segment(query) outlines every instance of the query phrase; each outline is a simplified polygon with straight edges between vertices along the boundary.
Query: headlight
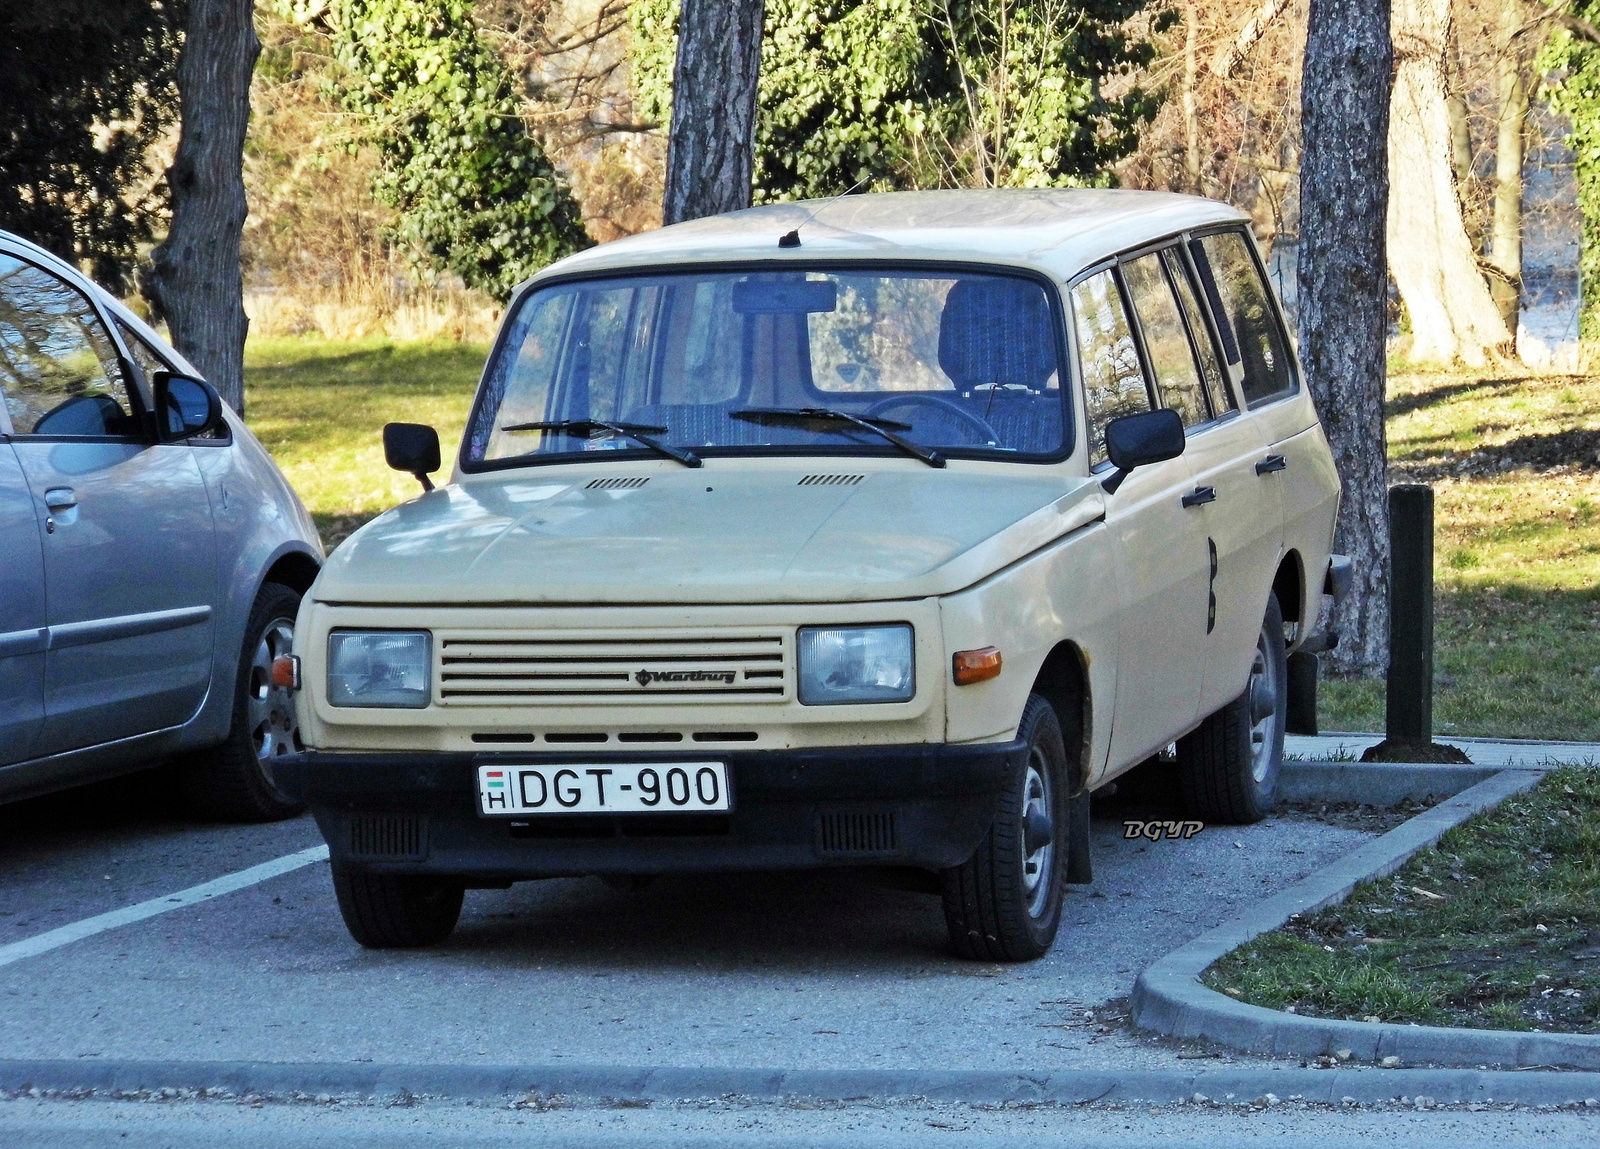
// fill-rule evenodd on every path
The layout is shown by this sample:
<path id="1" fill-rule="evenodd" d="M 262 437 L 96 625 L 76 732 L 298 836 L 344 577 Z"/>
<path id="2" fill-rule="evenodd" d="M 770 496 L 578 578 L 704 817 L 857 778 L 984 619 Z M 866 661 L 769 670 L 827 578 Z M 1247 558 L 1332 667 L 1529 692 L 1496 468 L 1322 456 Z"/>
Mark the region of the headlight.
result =
<path id="1" fill-rule="evenodd" d="M 913 631 L 909 624 L 866 627 L 809 627 L 800 629 L 798 665 L 799 701 L 807 705 L 909 701 L 914 696 Z"/>
<path id="2" fill-rule="evenodd" d="M 342 707 L 388 707 L 423 708 L 429 704 L 431 663 L 430 657 L 431 635 L 427 632 L 407 632 L 389 631 L 367 632 L 341 630 L 330 633 L 328 652 L 328 699 L 331 705 Z"/>

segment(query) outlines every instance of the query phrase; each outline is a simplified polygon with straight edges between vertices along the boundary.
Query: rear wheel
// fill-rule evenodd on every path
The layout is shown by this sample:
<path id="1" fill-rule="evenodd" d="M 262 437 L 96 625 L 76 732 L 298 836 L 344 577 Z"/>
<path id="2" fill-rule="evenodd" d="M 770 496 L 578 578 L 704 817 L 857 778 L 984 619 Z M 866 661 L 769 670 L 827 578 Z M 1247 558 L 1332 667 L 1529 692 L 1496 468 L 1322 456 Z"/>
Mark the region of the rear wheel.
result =
<path id="1" fill-rule="evenodd" d="M 976 961 L 1033 961 L 1050 950 L 1059 927 L 1064 889 L 1067 770 L 1061 727 L 1054 709 L 1044 697 L 1030 695 L 1018 734 L 1028 747 L 1025 759 L 1008 777 L 998 814 L 973 856 L 966 863 L 942 872 L 942 893 L 951 943 L 957 955 Z"/>
<path id="2" fill-rule="evenodd" d="M 264 584 L 249 617 L 235 683 L 230 731 L 221 745 L 189 756 L 181 768 L 181 787 L 190 807 L 203 817 L 234 822 L 262 822 L 286 818 L 300 813 L 305 807 L 278 789 L 273 769 L 276 759 L 302 750 L 291 690 L 272 684 L 271 669 L 274 658 L 291 653 L 295 621 L 301 596 L 288 587 L 274 583 Z"/>
<path id="3" fill-rule="evenodd" d="M 333 879 L 339 908 L 349 932 L 358 943 L 367 948 L 414 948 L 434 945 L 448 937 L 456 925 L 463 904 L 465 884 L 462 879 L 445 876 L 380 874 L 337 865 L 333 866 Z"/>
<path id="4" fill-rule="evenodd" d="M 1178 772 L 1187 811 L 1203 821 L 1227 824 L 1246 824 L 1260 821 L 1273 808 L 1281 765 L 1287 712 L 1287 673 L 1283 621 L 1276 596 L 1270 594 L 1244 693 L 1204 720 L 1201 726 L 1178 742 Z"/>

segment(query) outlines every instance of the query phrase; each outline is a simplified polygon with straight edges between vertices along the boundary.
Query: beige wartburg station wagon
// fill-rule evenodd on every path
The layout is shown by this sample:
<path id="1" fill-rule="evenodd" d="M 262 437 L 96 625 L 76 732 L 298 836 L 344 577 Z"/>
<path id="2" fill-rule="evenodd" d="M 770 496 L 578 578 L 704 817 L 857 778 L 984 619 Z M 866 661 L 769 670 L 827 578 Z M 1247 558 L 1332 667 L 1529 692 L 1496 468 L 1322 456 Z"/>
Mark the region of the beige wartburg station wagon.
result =
<path id="1" fill-rule="evenodd" d="M 488 361 L 448 486 L 431 489 L 439 445 L 430 428 L 395 423 L 385 431 L 389 463 L 419 475 L 426 492 L 366 526 L 333 554 L 304 602 L 295 635 L 300 730 L 309 749 L 277 775 L 310 803 L 330 846 L 338 901 L 354 938 L 369 947 L 433 944 L 454 928 L 465 890 L 545 877 L 883 864 L 941 890 L 955 951 L 984 960 L 1031 960 L 1051 947 L 1067 882 L 1087 880 L 1088 792 L 1171 747 L 1191 816 L 1212 823 L 1258 820 L 1274 803 L 1286 718 L 1286 653 L 1302 646 L 1346 565 L 1329 554 L 1340 486 L 1245 216 L 1218 202 L 1166 194 L 1086 190 L 901 193 L 762 207 L 612 242 L 554 264 L 517 292 Z"/>

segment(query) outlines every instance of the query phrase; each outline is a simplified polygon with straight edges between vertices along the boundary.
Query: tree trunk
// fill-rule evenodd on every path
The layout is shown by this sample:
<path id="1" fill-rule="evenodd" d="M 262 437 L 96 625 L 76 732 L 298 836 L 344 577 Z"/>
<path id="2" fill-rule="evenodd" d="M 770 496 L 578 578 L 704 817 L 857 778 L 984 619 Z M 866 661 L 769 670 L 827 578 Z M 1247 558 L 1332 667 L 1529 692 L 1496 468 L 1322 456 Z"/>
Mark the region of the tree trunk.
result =
<path id="1" fill-rule="evenodd" d="M 1517 0 L 1504 0 L 1496 66 L 1500 102 L 1496 152 L 1496 179 L 1489 261 L 1496 273 L 1490 280 L 1492 296 L 1513 340 L 1518 328 L 1521 281 L 1521 248 L 1524 138 L 1528 99 L 1516 37 L 1521 22 Z"/>
<path id="2" fill-rule="evenodd" d="M 1343 673 L 1380 674 L 1387 668 L 1388 540 L 1386 437 L 1384 419 L 1387 306 L 1385 208 L 1389 193 L 1387 149 L 1391 63 L 1389 0 L 1311 0 L 1302 84 L 1302 133 L 1298 270 L 1300 350 L 1307 381 L 1322 418 L 1343 487 L 1335 546 L 1351 557 L 1355 575 L 1348 593 L 1335 608 L 1330 624 L 1340 637 L 1338 647 L 1326 657 L 1330 668 Z"/>
<path id="3" fill-rule="evenodd" d="M 680 16 L 666 182 L 663 200 L 663 223 L 670 224 L 742 209 L 751 203 L 755 114 L 764 18 L 764 0 L 684 0 Z"/>
<path id="4" fill-rule="evenodd" d="M 175 161 L 165 174 L 171 191 L 172 221 L 166 239 L 151 252 L 151 266 L 141 278 L 141 290 L 167 322 L 175 348 L 198 368 L 237 412 L 244 413 L 243 354 L 248 322 L 243 308 L 240 241 L 248 209 L 242 175 L 242 156 L 248 122 L 250 80 L 260 47 L 253 25 L 253 0 L 189 0 L 185 42 L 178 70 L 182 129 Z"/>
<path id="5" fill-rule="evenodd" d="M 1185 130 L 1185 166 L 1189 192 L 1204 194 L 1201 176 L 1200 137 L 1197 100 L 1198 62 L 1198 23 L 1197 0 L 1191 0 L 1184 8 L 1185 30 L 1183 78 L 1181 108 Z"/>
<path id="6" fill-rule="evenodd" d="M 1465 227 L 1452 171 L 1453 150 L 1445 66 L 1450 22 L 1449 0 L 1397 0 L 1393 10 L 1392 32 L 1396 65 L 1389 130 L 1390 188 L 1388 227 L 1391 269 L 1410 317 L 1413 336 L 1412 359 L 1447 364 L 1459 359 L 1472 366 L 1481 366 L 1503 349 L 1509 351 L 1510 334 L 1488 291 Z"/>

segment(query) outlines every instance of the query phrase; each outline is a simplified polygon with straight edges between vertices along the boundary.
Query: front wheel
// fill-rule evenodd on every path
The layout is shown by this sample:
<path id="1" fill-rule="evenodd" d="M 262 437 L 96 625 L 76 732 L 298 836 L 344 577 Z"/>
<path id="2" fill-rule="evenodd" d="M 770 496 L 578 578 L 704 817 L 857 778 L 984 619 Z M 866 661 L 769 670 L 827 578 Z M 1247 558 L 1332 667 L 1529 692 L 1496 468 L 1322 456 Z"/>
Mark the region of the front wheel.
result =
<path id="1" fill-rule="evenodd" d="M 1276 596 L 1270 594 L 1244 693 L 1207 718 L 1197 729 L 1178 742 L 1177 764 L 1186 810 L 1203 821 L 1227 824 L 1247 824 L 1261 821 L 1274 805 L 1282 760 L 1287 711 L 1287 667 L 1282 616 Z"/>
<path id="2" fill-rule="evenodd" d="M 337 901 L 343 918 L 353 939 L 366 948 L 415 948 L 434 945 L 448 937 L 456 925 L 463 905 L 465 884 L 462 879 L 444 876 L 373 873 L 335 864 L 333 878 Z"/>
<path id="3" fill-rule="evenodd" d="M 291 652 L 296 617 L 301 596 L 287 586 L 267 582 L 259 594 L 248 619 L 235 683 L 231 723 L 227 738 L 215 748 L 190 755 L 180 774 L 182 788 L 191 808 L 204 817 L 235 822 L 259 822 L 283 819 L 297 814 L 305 808 L 278 788 L 274 773 L 276 759 L 302 750 L 291 690 L 272 684 L 272 661 Z"/>
<path id="4" fill-rule="evenodd" d="M 1037 959 L 1049 951 L 1059 928 L 1063 899 L 1068 770 L 1061 728 L 1056 712 L 1045 698 L 1032 694 L 1025 708 L 1018 735 L 1027 745 L 1026 757 L 1008 776 L 997 816 L 969 861 L 942 872 L 942 892 L 950 939 L 956 954 L 969 960 L 1022 961 Z"/>

